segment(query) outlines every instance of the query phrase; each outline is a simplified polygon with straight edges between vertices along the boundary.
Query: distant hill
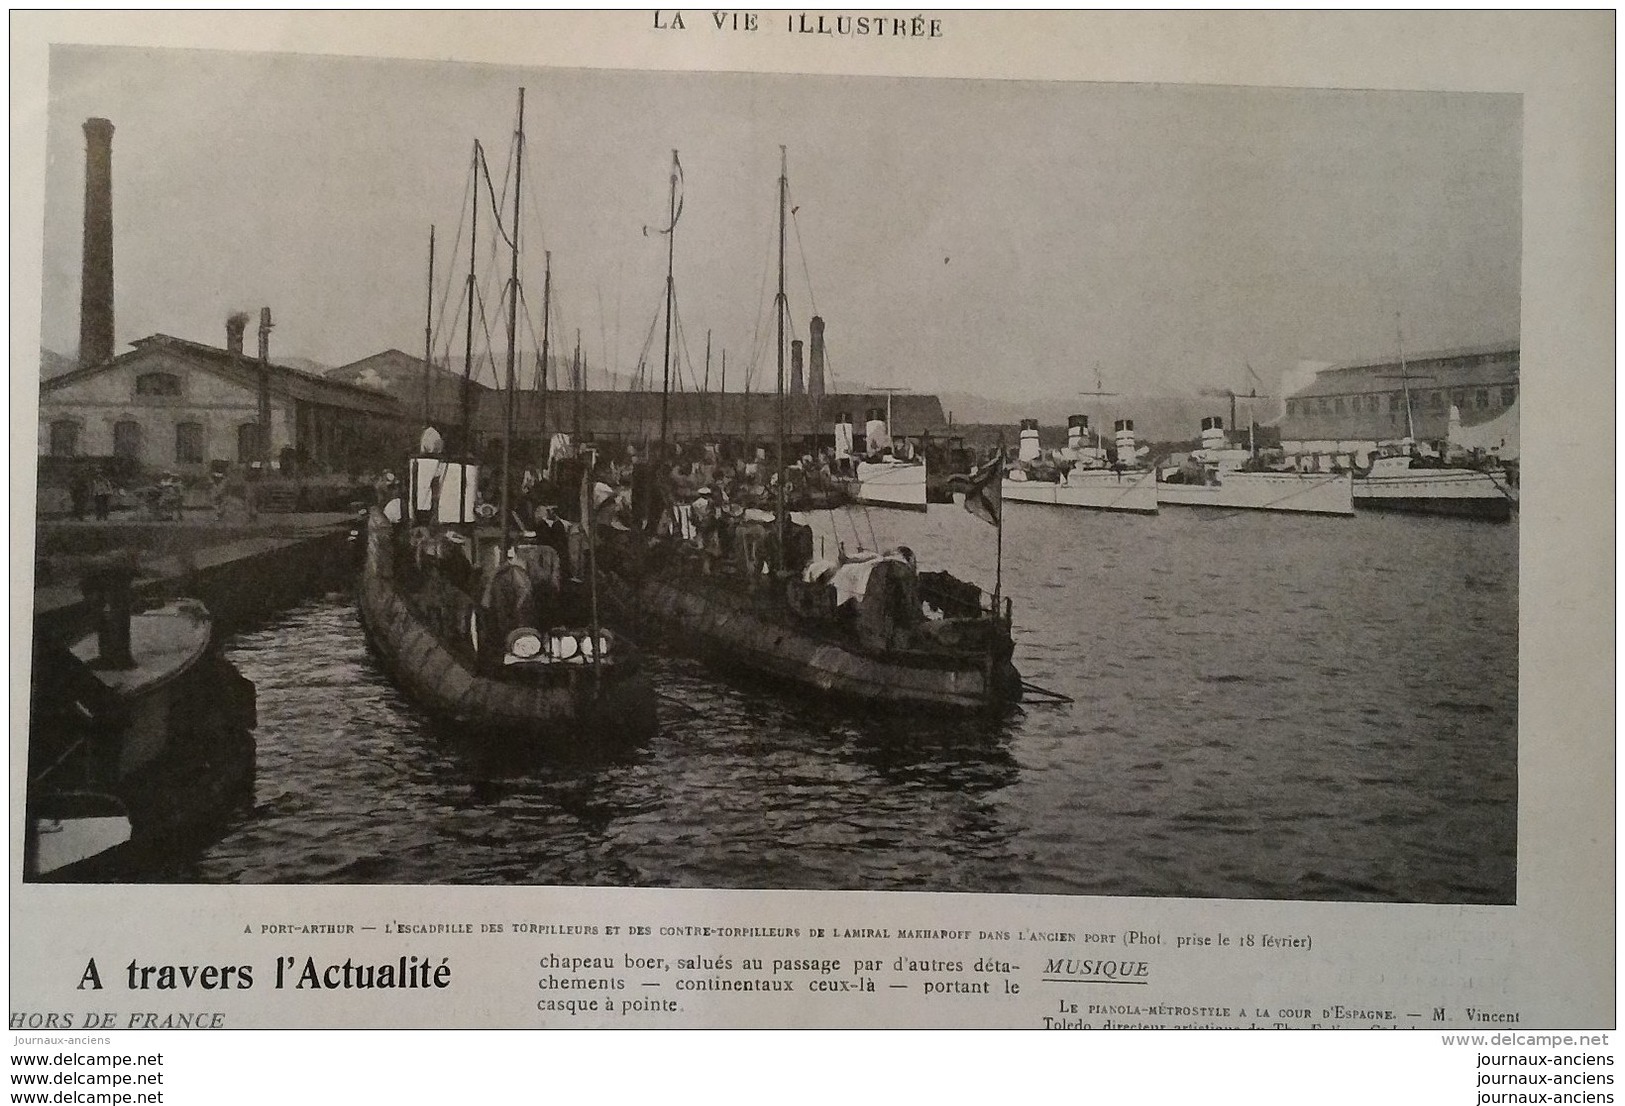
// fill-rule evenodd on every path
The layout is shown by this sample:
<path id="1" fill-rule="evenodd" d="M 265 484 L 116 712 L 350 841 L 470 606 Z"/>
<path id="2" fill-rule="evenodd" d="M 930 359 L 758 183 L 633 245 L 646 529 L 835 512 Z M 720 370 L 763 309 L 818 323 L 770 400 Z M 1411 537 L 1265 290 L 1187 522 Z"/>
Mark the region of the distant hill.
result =
<path id="1" fill-rule="evenodd" d="M 389 350 L 340 367 L 322 369 L 320 374 L 330 378 L 377 389 L 404 399 L 421 395 L 423 364 L 422 357 L 397 350 Z M 631 375 L 607 372 L 590 364 L 586 368 L 584 386 L 589 391 L 630 391 L 637 383 Z M 463 358 L 456 357 L 445 363 L 436 363 L 431 378 L 435 392 L 454 383 L 460 386 L 463 373 Z M 550 355 L 549 387 L 555 391 L 568 390 L 571 358 Z M 536 360 L 533 354 L 515 368 L 519 391 L 532 390 L 536 379 Z M 493 367 L 489 361 L 477 358 L 475 380 L 484 388 L 494 387 Z M 645 390 L 658 391 L 660 387 L 659 367 L 649 368 Z M 694 383 L 686 380 L 673 380 L 673 391 L 697 391 Z M 499 363 L 496 372 L 503 372 L 506 366 Z M 712 383 L 720 384 L 720 375 Z M 302 364 L 297 360 L 286 363 Z"/>

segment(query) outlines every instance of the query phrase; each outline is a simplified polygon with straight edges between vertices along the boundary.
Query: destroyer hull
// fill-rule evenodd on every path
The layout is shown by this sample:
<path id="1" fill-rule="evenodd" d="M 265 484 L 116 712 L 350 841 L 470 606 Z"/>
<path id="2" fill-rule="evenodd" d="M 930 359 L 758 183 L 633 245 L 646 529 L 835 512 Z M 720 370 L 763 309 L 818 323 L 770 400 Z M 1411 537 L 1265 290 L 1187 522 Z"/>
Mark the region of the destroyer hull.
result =
<path id="1" fill-rule="evenodd" d="M 851 483 L 851 493 L 854 501 L 863 505 L 922 511 L 928 510 L 926 464 L 873 464 L 860 462 L 857 466 L 855 479 Z"/>
<path id="2" fill-rule="evenodd" d="M 1472 471 L 1446 472 L 1422 470 L 1414 474 L 1384 475 L 1358 478 L 1353 481 L 1353 500 L 1358 509 L 1509 521 L 1512 510 L 1512 500 L 1495 479 L 1487 473 Z"/>
<path id="3" fill-rule="evenodd" d="M 1101 472 L 1072 473 L 1066 481 L 1059 483 L 1036 481 L 1004 481 L 1001 490 L 1002 498 L 1008 501 L 1097 510 L 1152 514 L 1158 511 L 1157 487 L 1153 473 L 1123 473 Z"/>
<path id="4" fill-rule="evenodd" d="M 1163 505 L 1221 508 L 1348 516 L 1353 514 L 1351 479 L 1346 473 L 1339 475 L 1233 471 L 1220 474 L 1219 482 L 1210 484 L 1182 484 L 1159 481 L 1156 487 L 1157 501 Z"/>

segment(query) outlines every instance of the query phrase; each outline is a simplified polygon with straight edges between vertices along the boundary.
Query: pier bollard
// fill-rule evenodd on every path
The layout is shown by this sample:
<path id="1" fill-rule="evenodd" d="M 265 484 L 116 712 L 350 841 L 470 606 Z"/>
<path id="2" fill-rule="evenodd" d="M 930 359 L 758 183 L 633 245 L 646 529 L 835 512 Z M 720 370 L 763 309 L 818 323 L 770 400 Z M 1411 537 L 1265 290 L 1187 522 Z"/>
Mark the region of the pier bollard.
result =
<path id="1" fill-rule="evenodd" d="M 82 578 L 81 589 L 94 606 L 96 614 L 99 656 L 92 666 L 103 669 L 129 669 L 135 665 L 131 650 L 131 622 L 133 610 L 133 596 L 132 585 L 136 570 L 128 564 L 102 566 L 89 572 Z"/>

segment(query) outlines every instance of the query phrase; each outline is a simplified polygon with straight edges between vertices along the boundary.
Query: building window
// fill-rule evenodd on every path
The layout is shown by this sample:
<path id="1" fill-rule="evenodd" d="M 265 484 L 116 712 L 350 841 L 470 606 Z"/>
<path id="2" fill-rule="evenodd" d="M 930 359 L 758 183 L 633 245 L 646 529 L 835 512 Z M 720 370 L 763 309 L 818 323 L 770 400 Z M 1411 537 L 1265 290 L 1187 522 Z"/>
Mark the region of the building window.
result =
<path id="1" fill-rule="evenodd" d="M 1296 414 L 1296 401 L 1292 399 L 1288 399 L 1286 402 L 1286 414 L 1290 417 L 1294 417 Z"/>
<path id="2" fill-rule="evenodd" d="M 1445 392 L 1435 390 L 1430 393 L 1430 406 L 1437 410 L 1442 410 L 1445 406 Z"/>
<path id="3" fill-rule="evenodd" d="M 1333 401 L 1334 407 L 1334 413 L 1339 414 L 1339 415 L 1344 413 L 1344 402 L 1342 397 L 1335 397 Z"/>
<path id="4" fill-rule="evenodd" d="M 1516 403 L 1517 395 L 1515 386 L 1502 386 L 1500 390 L 1502 406 L 1509 407 Z"/>
<path id="5" fill-rule="evenodd" d="M 237 432 L 237 459 L 240 464 L 247 464 L 260 460 L 259 439 L 259 426 L 257 422 L 249 422 L 239 425 Z"/>
<path id="6" fill-rule="evenodd" d="M 1371 393 L 1367 398 L 1367 409 L 1369 413 L 1377 413 L 1380 408 L 1380 396 Z"/>
<path id="7" fill-rule="evenodd" d="M 202 464 L 204 459 L 203 425 L 193 422 L 178 423 L 176 429 L 176 463 L 181 464 Z"/>
<path id="8" fill-rule="evenodd" d="M 153 372 L 140 375 L 136 380 L 136 395 L 141 396 L 156 396 L 173 397 L 182 395 L 182 383 L 180 377 L 171 373 Z"/>
<path id="9" fill-rule="evenodd" d="M 1324 415 L 1329 413 L 1329 400 L 1325 397 L 1320 397 L 1317 401 L 1318 414 Z"/>
<path id="10" fill-rule="evenodd" d="M 141 428 L 138 422 L 131 420 L 122 420 L 114 424 L 113 433 L 113 456 L 139 461 L 141 453 Z"/>
<path id="11" fill-rule="evenodd" d="M 1451 403 L 1459 409 L 1464 409 L 1466 406 L 1467 393 L 1465 389 L 1456 389 L 1451 392 Z"/>
<path id="12" fill-rule="evenodd" d="M 65 419 L 53 421 L 50 425 L 50 455 L 54 457 L 72 457 L 78 455 L 79 424 L 72 420 Z"/>
<path id="13" fill-rule="evenodd" d="M 1488 388 L 1481 388 L 1476 390 L 1475 397 L 1475 407 L 1479 409 L 1487 409 L 1490 405 L 1490 394 Z"/>
<path id="14" fill-rule="evenodd" d="M 1403 397 L 1402 393 L 1391 393 L 1388 397 L 1388 410 L 1391 414 L 1399 412 L 1403 409 Z"/>

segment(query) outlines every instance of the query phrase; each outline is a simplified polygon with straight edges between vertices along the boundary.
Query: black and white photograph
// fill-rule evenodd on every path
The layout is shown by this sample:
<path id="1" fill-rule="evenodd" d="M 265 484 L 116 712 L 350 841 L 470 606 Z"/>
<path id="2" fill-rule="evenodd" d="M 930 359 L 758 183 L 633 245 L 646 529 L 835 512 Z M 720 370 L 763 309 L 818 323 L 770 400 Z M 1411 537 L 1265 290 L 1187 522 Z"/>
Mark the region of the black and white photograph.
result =
<path id="1" fill-rule="evenodd" d="M 1524 101 L 1517 93 L 538 67 L 260 52 L 56 45 L 49 52 L 25 880 L 75 883 L 604 886 L 1512 905 L 1519 902 L 1519 580 Z"/>

